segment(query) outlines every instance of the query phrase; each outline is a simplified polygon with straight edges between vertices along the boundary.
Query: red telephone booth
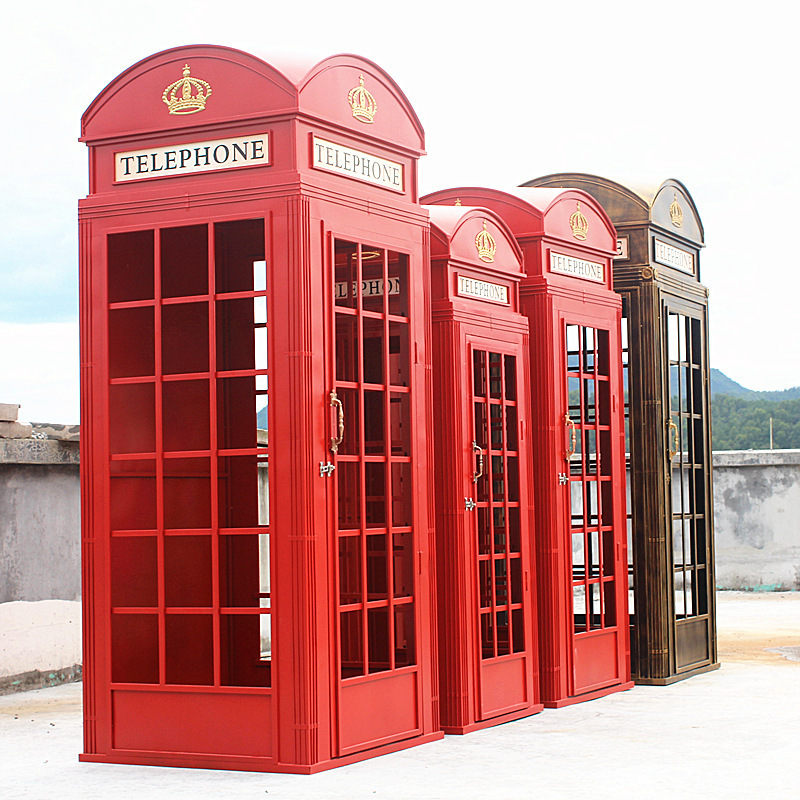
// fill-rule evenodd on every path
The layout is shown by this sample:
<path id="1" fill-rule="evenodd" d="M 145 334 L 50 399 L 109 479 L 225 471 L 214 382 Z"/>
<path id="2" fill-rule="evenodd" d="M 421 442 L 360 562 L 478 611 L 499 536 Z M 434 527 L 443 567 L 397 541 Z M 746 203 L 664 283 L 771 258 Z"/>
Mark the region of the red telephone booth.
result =
<path id="1" fill-rule="evenodd" d="M 437 192 L 421 199 L 428 204 L 460 203 L 486 207 L 496 212 L 512 230 L 523 252 L 525 275 L 521 287 L 521 307 L 530 324 L 533 449 L 533 485 L 535 490 L 538 610 L 542 700 L 547 707 L 558 707 L 631 687 L 628 636 L 624 431 L 620 331 L 621 300 L 611 287 L 611 262 L 616 250 L 616 233 L 602 207 L 585 192 L 565 190 L 517 189 L 507 192 L 477 188 L 460 188 Z"/>
<path id="2" fill-rule="evenodd" d="M 430 205 L 434 389 L 435 486 L 439 615 L 440 726 L 447 733 L 464 733 L 536 713 L 543 707 L 538 700 L 538 659 L 535 619 L 532 494 L 529 487 L 531 435 L 529 413 L 528 321 L 518 310 L 522 254 L 511 233 L 493 211 Z"/>
<path id="3" fill-rule="evenodd" d="M 354 56 L 334 56 L 314 66 L 277 68 L 249 54 L 223 47 L 193 46 L 161 52 L 132 66 L 104 89 L 83 116 L 82 139 L 90 149 L 90 193 L 80 204 L 82 355 L 82 425 L 85 745 L 82 760 L 308 773 L 438 738 L 434 709 L 428 494 L 426 490 L 433 453 L 424 431 L 430 405 L 427 250 L 428 216 L 418 205 L 416 174 L 424 136 L 412 108 L 395 83 L 375 64 Z"/>

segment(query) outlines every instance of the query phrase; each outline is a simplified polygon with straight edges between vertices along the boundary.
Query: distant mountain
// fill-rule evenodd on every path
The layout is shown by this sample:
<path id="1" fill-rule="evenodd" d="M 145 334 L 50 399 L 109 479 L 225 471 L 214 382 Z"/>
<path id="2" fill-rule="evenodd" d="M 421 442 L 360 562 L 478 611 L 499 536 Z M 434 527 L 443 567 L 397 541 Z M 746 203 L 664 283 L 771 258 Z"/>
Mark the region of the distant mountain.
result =
<path id="1" fill-rule="evenodd" d="M 711 390 L 712 442 L 713 450 L 768 449 L 771 444 L 778 449 L 800 449 L 800 386 L 781 391 L 756 391 L 745 388 L 718 370 L 712 368 L 710 377 Z"/>
<path id="2" fill-rule="evenodd" d="M 778 391 L 761 391 L 748 389 L 733 380 L 717 369 L 711 368 L 710 375 L 711 396 L 722 395 L 740 398 L 746 400 L 762 400 L 779 402 L 786 400 L 800 399 L 800 386 Z"/>

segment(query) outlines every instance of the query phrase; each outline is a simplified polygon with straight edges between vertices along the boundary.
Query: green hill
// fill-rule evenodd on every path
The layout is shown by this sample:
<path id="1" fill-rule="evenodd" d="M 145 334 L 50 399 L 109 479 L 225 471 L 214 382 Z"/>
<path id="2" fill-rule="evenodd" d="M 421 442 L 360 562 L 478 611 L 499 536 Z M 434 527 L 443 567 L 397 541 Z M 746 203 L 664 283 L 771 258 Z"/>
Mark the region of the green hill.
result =
<path id="1" fill-rule="evenodd" d="M 717 369 L 711 368 L 710 373 L 710 385 L 712 398 L 716 395 L 725 395 L 733 397 L 739 397 L 749 400 L 759 400 L 778 401 L 800 399 L 800 385 L 788 389 L 775 391 L 761 391 L 749 389 L 736 382 Z"/>
<path id="2" fill-rule="evenodd" d="M 781 391 L 758 391 L 745 388 L 718 370 L 711 369 L 712 448 L 718 450 L 770 449 L 770 419 L 772 419 L 773 445 L 775 449 L 800 449 L 800 386 Z"/>

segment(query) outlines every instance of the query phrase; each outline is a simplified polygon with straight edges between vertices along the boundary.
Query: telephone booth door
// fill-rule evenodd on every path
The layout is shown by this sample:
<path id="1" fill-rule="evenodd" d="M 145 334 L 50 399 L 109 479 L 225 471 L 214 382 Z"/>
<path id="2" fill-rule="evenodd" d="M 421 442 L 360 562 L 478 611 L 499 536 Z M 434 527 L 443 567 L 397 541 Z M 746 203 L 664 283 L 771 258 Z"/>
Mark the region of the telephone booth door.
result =
<path id="1" fill-rule="evenodd" d="M 532 611 L 529 587 L 531 579 L 529 538 L 522 535 L 526 531 L 527 495 L 526 441 L 520 441 L 518 390 L 524 385 L 521 370 L 525 357 L 521 343 L 515 348 L 502 347 L 497 341 L 471 341 L 469 363 L 472 369 L 471 398 L 473 416 L 472 439 L 463 450 L 471 453 L 473 470 L 465 504 L 472 542 L 477 543 L 476 571 L 477 595 L 479 702 L 475 722 L 487 722 L 519 712 L 528 715 L 541 708 L 534 706 L 533 678 L 536 674 L 534 644 L 532 634 Z"/>
<path id="2" fill-rule="evenodd" d="M 409 254 L 334 237 L 334 382 L 330 398 L 333 414 L 331 443 L 333 475 L 335 482 L 335 527 L 338 597 L 336 606 L 338 753 L 343 756 L 363 746 L 365 741 L 382 744 L 420 734 L 422 716 L 418 654 L 418 615 L 414 507 L 420 488 L 414 486 L 413 460 L 421 456 L 413 444 L 412 392 L 416 392 L 412 370 L 411 299 L 409 295 Z M 364 707 L 376 708 L 365 720 Z"/>
<path id="3" fill-rule="evenodd" d="M 433 337 L 435 474 L 441 728 L 447 733 L 462 734 L 538 712 L 538 654 L 535 618 L 532 493 L 530 487 L 531 435 L 529 401 L 528 322 L 519 310 L 521 253 L 510 232 L 498 217 L 486 209 L 430 206 Z"/>
<path id="4" fill-rule="evenodd" d="M 675 670 L 681 672 L 708 661 L 712 603 L 710 528 L 711 503 L 708 464 L 710 460 L 705 376 L 707 372 L 705 361 L 706 346 L 703 319 L 696 308 L 665 295 L 662 308 L 664 359 L 668 367 L 667 397 L 663 406 L 669 410 L 665 421 L 667 440 L 667 461 L 665 495 L 668 501 L 667 523 L 672 529 L 672 570 Z"/>
<path id="5" fill-rule="evenodd" d="M 571 555 L 572 645 L 571 695 L 580 695 L 618 683 L 621 677 L 619 660 L 620 640 L 625 637 L 624 620 L 620 620 L 620 605 L 626 603 L 627 577 L 620 559 L 618 543 L 624 535 L 622 528 L 625 519 L 614 481 L 619 479 L 612 473 L 612 465 L 618 461 L 618 433 L 613 422 L 617 410 L 611 371 L 616 331 L 606 324 L 582 320 L 578 314 L 562 316 L 563 348 L 560 361 L 564 403 L 563 411 L 567 470 L 564 481 L 564 502 L 568 509 L 568 551 Z"/>

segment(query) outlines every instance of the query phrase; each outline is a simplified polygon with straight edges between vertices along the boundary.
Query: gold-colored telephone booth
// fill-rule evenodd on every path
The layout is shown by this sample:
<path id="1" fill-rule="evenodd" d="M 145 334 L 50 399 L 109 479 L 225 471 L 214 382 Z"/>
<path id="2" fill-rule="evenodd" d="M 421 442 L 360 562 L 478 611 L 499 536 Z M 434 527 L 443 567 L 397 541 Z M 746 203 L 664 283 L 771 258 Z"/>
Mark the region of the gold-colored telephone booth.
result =
<path id="1" fill-rule="evenodd" d="M 656 188 L 633 190 L 611 180 L 583 173 L 560 173 L 531 180 L 523 186 L 581 188 L 602 204 L 618 231 L 618 253 L 614 263 L 614 289 L 623 296 L 623 326 L 626 420 L 626 448 L 629 455 L 629 570 L 632 593 L 631 624 L 631 657 L 633 678 L 637 683 L 663 685 L 718 667 L 715 626 L 712 483 L 709 390 L 707 289 L 700 283 L 699 254 L 704 244 L 704 229 L 691 195 L 679 180 L 667 180 Z"/>

